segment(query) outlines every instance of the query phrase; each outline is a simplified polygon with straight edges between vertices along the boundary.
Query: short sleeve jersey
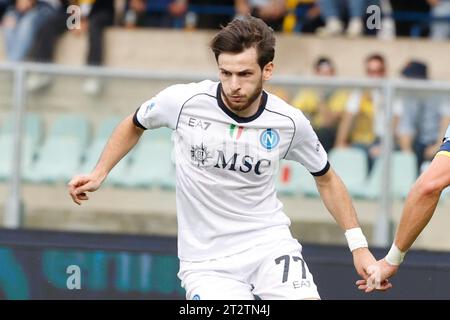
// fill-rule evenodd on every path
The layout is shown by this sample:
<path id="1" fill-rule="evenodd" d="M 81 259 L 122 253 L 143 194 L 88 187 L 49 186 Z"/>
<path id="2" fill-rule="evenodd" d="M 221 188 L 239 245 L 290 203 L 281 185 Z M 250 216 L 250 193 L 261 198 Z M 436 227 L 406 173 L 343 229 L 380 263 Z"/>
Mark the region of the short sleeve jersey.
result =
<path id="1" fill-rule="evenodd" d="M 187 261 L 200 261 L 226 256 L 243 251 L 260 243 L 291 236 L 289 229 L 290 221 L 283 211 L 282 203 L 277 198 L 273 176 L 277 171 L 280 159 L 296 160 L 314 175 L 324 175 L 329 169 L 327 155 L 308 121 L 300 110 L 293 107 L 274 95 L 263 91 L 259 108 L 252 117 L 240 117 L 228 109 L 222 100 L 220 83 L 206 80 L 198 83 L 182 84 L 170 86 L 140 106 L 134 116 L 135 125 L 147 129 L 166 127 L 173 129 L 174 155 L 176 170 L 176 193 L 178 228 L 178 254 L 180 259 Z M 150 164 L 152 155 L 148 155 Z"/>

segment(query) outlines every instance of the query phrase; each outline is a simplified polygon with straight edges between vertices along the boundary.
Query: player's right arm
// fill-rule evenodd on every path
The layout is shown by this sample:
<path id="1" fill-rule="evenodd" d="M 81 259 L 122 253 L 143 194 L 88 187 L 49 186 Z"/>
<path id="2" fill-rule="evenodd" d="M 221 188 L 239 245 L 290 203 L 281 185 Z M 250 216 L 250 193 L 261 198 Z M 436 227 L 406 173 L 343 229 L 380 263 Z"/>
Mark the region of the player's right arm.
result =
<path id="1" fill-rule="evenodd" d="M 113 168 L 136 144 L 145 130 L 137 126 L 136 126 L 133 120 L 134 113 L 123 120 L 116 128 L 109 139 L 94 170 L 89 174 L 76 176 L 68 183 L 69 193 L 75 203 L 81 205 L 82 201 L 87 201 L 89 198 L 85 192 L 93 192 L 97 190 Z"/>

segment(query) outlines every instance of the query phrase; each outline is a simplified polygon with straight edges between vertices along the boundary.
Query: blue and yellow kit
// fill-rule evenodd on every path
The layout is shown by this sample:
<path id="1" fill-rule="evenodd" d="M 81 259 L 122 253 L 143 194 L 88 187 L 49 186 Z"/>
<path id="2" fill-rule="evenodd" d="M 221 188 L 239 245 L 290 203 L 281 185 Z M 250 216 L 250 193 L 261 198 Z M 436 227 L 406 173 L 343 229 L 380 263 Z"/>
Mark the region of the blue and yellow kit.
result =
<path id="1" fill-rule="evenodd" d="M 438 152 L 437 155 L 442 155 L 450 157 L 450 126 L 449 126 L 445 135 L 445 137 L 443 143 Z"/>

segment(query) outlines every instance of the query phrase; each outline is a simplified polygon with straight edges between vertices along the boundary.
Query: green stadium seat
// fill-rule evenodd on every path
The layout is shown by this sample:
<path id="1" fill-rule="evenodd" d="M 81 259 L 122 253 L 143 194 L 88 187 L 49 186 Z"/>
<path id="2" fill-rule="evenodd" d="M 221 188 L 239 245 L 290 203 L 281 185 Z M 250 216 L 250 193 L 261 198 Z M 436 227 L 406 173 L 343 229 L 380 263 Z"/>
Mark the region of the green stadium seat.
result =
<path id="1" fill-rule="evenodd" d="M 27 112 L 24 117 L 23 130 L 23 135 L 30 138 L 32 143 L 39 143 L 42 138 L 43 134 L 43 123 L 41 118 L 37 113 Z M 14 122 L 13 115 L 11 114 L 6 117 L 6 118 L 1 128 L 0 135 L 6 134 L 7 135 L 12 135 L 14 131 Z"/>
<path id="2" fill-rule="evenodd" d="M 417 178 L 417 160 L 414 154 L 400 151 L 396 151 L 392 153 L 391 166 L 391 190 L 394 197 L 402 199 L 406 197 L 411 187 Z M 371 199 L 375 199 L 379 198 L 381 194 L 383 169 L 383 162 L 381 158 L 375 159 L 375 162 L 371 172 L 365 184 L 365 188 L 363 188 L 355 195 L 364 198 Z"/>
<path id="3" fill-rule="evenodd" d="M 38 153 L 38 159 L 28 173 L 27 171 L 24 176 L 25 180 L 32 182 L 47 183 L 64 182 L 68 182 L 77 171 L 82 156 L 83 148 L 79 140 L 74 137 L 62 136 L 64 137 L 49 137 L 41 148 Z"/>
<path id="4" fill-rule="evenodd" d="M 79 170 L 82 173 L 87 173 L 91 172 L 94 168 L 110 136 L 115 128 L 121 120 L 121 118 L 116 116 L 112 116 L 103 121 L 100 125 L 95 137 L 93 141 L 89 146 L 86 151 L 83 158 L 83 162 Z"/>
<path id="5" fill-rule="evenodd" d="M 62 115 L 54 121 L 50 128 L 45 142 L 38 152 L 37 159 L 30 171 L 24 175 L 25 180 L 32 182 L 43 182 L 47 183 L 64 182 L 68 182 L 78 171 L 82 157 L 89 135 L 89 125 L 87 120 L 83 117 L 79 115 Z"/>
<path id="6" fill-rule="evenodd" d="M 278 193 L 285 195 L 291 196 L 300 195 L 300 165 L 292 161 L 287 161 L 283 160 L 280 162 L 280 166 L 278 172 L 275 176 L 275 182 L 276 188 Z"/>
<path id="7" fill-rule="evenodd" d="M 171 143 L 171 137 L 173 130 L 169 128 L 164 127 L 156 129 L 148 130 L 143 134 L 143 135 L 140 140 L 139 144 L 152 143 Z"/>
<path id="8" fill-rule="evenodd" d="M 13 143 L 13 136 L 10 134 L 2 134 L 0 137 L 0 150 L 3 152 L 0 152 L 0 181 L 8 180 L 11 176 L 12 165 Z M 36 152 L 36 145 L 32 138 L 28 136 L 23 137 L 22 150 L 22 172 L 26 174 L 26 173 L 30 171 Z"/>
<path id="9" fill-rule="evenodd" d="M 319 197 L 320 195 L 318 191 L 314 176 L 303 166 L 299 164 L 299 166 L 298 164 L 299 169 L 300 192 L 305 196 L 310 197 Z"/>
<path id="10" fill-rule="evenodd" d="M 123 187 L 128 187 L 127 182 L 129 178 L 130 163 L 131 163 L 133 158 L 134 152 L 132 149 L 111 171 L 108 176 L 106 180 L 104 181 L 104 185 Z"/>
<path id="11" fill-rule="evenodd" d="M 67 137 L 71 138 L 75 138 L 82 146 L 86 145 L 90 134 L 89 129 L 89 124 L 85 117 L 81 115 L 73 114 L 68 114 L 60 116 L 56 119 L 49 130 L 48 139 L 52 139 L 56 137 L 61 138 Z"/>
<path id="12" fill-rule="evenodd" d="M 402 199 L 406 198 L 412 186 L 417 178 L 417 160 L 415 154 L 411 152 L 402 152 L 398 151 L 393 153 L 392 162 L 392 167 L 391 178 L 394 197 Z"/>
<path id="13" fill-rule="evenodd" d="M 145 140 L 136 150 L 128 174 L 125 185 L 131 187 L 159 187 L 163 188 L 174 189 L 175 183 L 175 168 L 171 158 L 172 152 L 172 144 L 162 142 L 154 143 Z"/>
<path id="14" fill-rule="evenodd" d="M 114 130 L 122 120 L 122 118 L 118 116 L 111 116 L 102 121 L 96 133 L 95 140 L 100 140 L 107 141 L 111 135 Z"/>
<path id="15" fill-rule="evenodd" d="M 351 195 L 358 194 L 359 191 L 363 186 L 367 176 L 368 171 L 367 164 L 367 156 L 363 150 L 355 148 L 342 148 L 338 149 L 332 149 L 329 153 L 329 160 L 332 167 L 340 177 Z"/>

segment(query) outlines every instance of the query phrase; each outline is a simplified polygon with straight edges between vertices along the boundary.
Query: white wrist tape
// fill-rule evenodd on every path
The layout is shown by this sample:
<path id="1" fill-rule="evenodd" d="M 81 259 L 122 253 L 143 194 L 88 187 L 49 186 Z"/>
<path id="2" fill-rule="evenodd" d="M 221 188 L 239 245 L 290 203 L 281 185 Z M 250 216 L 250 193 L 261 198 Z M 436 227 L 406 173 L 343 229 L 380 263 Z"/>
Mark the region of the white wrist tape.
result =
<path id="1" fill-rule="evenodd" d="M 361 229 L 362 228 L 354 228 L 346 230 L 345 235 L 345 236 L 347 240 L 350 251 L 352 251 L 356 249 L 364 247 L 368 248 L 368 244 L 366 239 Z"/>
<path id="2" fill-rule="evenodd" d="M 403 252 L 393 243 L 388 253 L 385 258 L 385 259 L 389 264 L 394 266 L 398 266 L 403 262 L 406 252 Z"/>

